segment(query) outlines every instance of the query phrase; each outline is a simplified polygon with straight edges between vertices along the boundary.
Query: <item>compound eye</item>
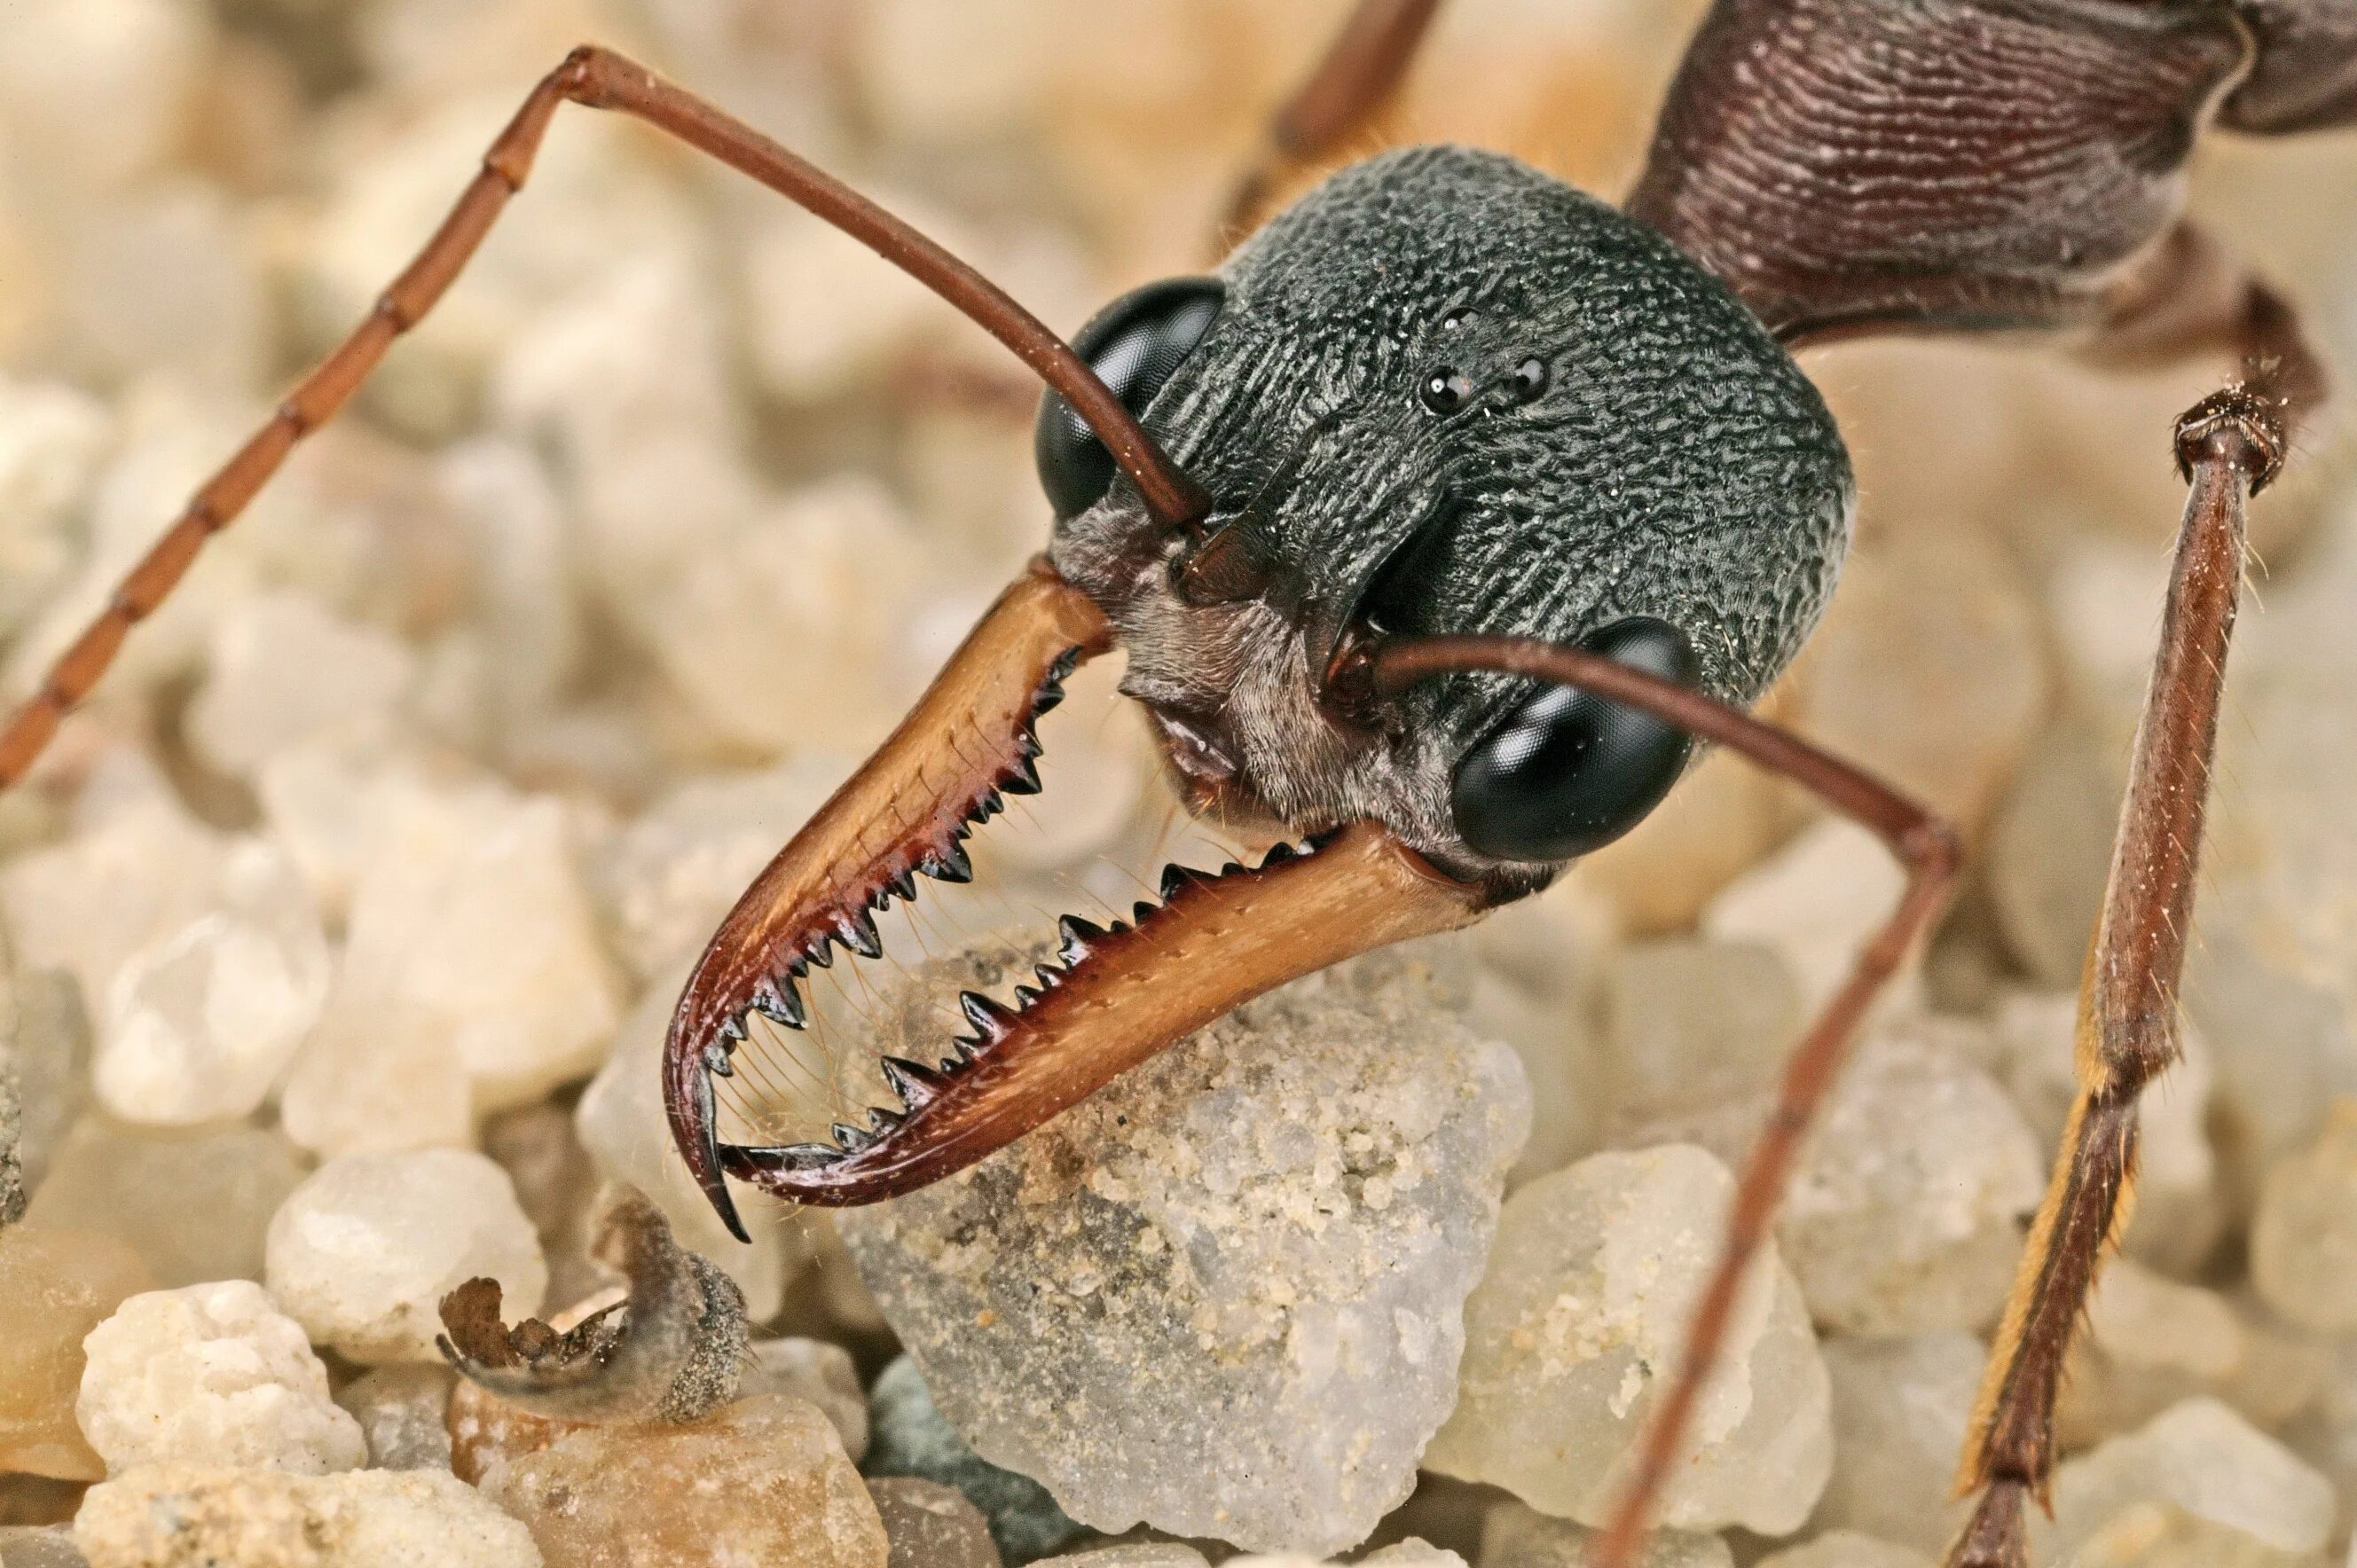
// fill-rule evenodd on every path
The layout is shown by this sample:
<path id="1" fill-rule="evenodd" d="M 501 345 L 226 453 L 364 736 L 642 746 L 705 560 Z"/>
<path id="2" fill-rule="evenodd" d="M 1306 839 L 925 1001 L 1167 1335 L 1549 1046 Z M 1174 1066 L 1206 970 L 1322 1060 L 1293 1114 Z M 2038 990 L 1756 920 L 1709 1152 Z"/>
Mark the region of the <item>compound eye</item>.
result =
<path id="1" fill-rule="evenodd" d="M 1693 740 L 1686 733 L 1647 714 L 1568 687 L 1550 687 L 1526 701 L 1474 746 L 1456 767 L 1451 807 L 1458 832 L 1476 851 L 1503 860 L 1534 863 L 1558 862 L 1590 853 L 1629 831 L 1661 800 L 1684 768 Z M 1582 648 L 1652 674 L 1691 685 L 1698 672 L 1690 644 L 1680 630 L 1658 619 L 1631 617 L 1600 628 L 1583 640 Z"/>
<path id="2" fill-rule="evenodd" d="M 1072 341 L 1073 349 L 1133 414 L 1140 416 L 1208 331 L 1222 306 L 1225 285 L 1214 277 L 1170 279 L 1143 286 L 1106 306 Z M 1059 521 L 1074 517 L 1101 499 L 1111 487 L 1116 468 L 1112 455 L 1060 393 L 1050 390 L 1044 398 L 1035 430 L 1035 456 L 1042 486 Z"/>

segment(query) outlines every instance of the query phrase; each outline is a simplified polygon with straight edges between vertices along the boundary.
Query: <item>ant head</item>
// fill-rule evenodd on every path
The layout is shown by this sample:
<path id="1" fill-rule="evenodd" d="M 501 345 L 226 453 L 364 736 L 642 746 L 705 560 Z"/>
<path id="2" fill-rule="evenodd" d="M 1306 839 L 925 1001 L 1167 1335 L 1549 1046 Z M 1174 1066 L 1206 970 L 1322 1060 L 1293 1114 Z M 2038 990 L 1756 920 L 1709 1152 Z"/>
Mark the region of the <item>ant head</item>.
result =
<path id="1" fill-rule="evenodd" d="M 1824 604 L 1846 542 L 1852 492 L 1847 459 L 1828 412 L 1790 358 L 1722 285 L 1650 230 L 1504 156 L 1434 146 L 1379 158 L 1339 175 L 1267 226 L 1211 278 L 1158 284 L 1116 301 L 1075 343 L 1214 503 L 1200 526 L 1159 525 L 1055 396 L 1042 411 L 1039 445 L 1043 482 L 1058 514 L 1053 563 L 1103 607 L 1130 656 L 1125 688 L 1154 713 L 1172 763 L 1202 805 L 1269 815 L 1299 832 L 1372 817 L 1454 874 L 1521 892 L 1641 819 L 1684 767 L 1684 736 L 1630 711 L 1505 677 L 1464 675 L 1380 699 L 1350 678 L 1355 659 L 1377 641 L 1449 633 L 1510 634 L 1585 645 L 1736 701 L 1752 701 L 1789 660 Z"/>

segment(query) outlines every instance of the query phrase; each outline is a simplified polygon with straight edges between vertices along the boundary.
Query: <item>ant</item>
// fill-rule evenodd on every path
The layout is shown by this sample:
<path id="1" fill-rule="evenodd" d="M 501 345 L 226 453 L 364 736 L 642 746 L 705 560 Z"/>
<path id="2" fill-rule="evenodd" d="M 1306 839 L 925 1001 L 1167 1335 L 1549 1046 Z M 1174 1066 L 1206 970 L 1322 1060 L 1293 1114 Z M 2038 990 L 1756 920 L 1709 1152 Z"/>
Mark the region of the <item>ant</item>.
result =
<path id="1" fill-rule="evenodd" d="M 202 550 L 442 295 L 515 193 L 561 104 L 620 111 L 726 162 L 863 242 L 994 333 L 1048 384 L 1035 449 L 1055 522 L 1049 548 L 986 614 L 899 728 L 766 869 L 715 935 L 677 1006 L 662 1069 L 679 1152 L 740 1237 L 726 1176 L 802 1204 L 864 1204 L 937 1180 L 1012 1141 L 1194 1028 L 1277 984 L 1382 944 L 1463 925 L 1534 890 L 1650 812 L 1704 740 L 1790 779 L 1876 832 L 1907 870 L 1902 897 L 1794 1052 L 1675 1376 L 1594 1562 L 1629 1563 L 1806 1131 L 1869 1005 L 1945 908 L 1959 866 L 1955 833 L 1885 783 L 1746 711 L 1793 657 L 1825 604 L 1848 539 L 1854 492 L 1841 435 L 1790 351 L 1865 334 L 2045 330 L 2110 363 L 2226 354 L 2240 378 L 2179 418 L 2173 455 L 2189 489 L 2158 653 L 2081 1001 L 2078 1099 L 1995 1347 L 1959 1480 L 1979 1501 L 1947 1558 L 1953 1568 L 2023 1568 L 2027 1504 L 2046 1488 L 2062 1353 L 2132 1186 L 2140 1090 L 2176 1058 L 2175 1008 L 2249 499 L 2274 478 L 2324 381 L 2288 306 L 2181 217 L 2183 163 L 2204 129 L 2286 134 L 2357 120 L 2357 28 L 2331 0 L 1716 0 L 1675 77 L 1637 187 L 1617 209 L 1500 156 L 1423 147 L 1349 166 L 1255 231 L 1211 275 L 1150 285 L 1109 306 L 1069 345 L 944 249 L 748 126 L 608 49 L 580 48 L 533 89 L 445 222 L 363 321 L 201 490 L 0 735 L 0 786 L 16 780 Z M 1116 645 L 1189 805 L 1266 824 L 1281 843 L 1257 866 L 1165 874 L 1162 901 L 1106 929 L 1067 918 L 1060 955 L 1008 1004 L 964 994 L 972 1031 L 937 1062 L 885 1061 L 901 1103 L 826 1144 L 757 1149 L 719 1143 L 712 1097 L 752 1011 L 799 1026 L 799 978 L 839 946 L 875 956 L 874 910 L 968 872 L 963 841 L 1011 794 L 1038 789 L 1032 727 L 1074 665 Z M 1336 157 L 1403 77 L 1438 0 L 1361 0 L 1236 197 L 1239 228 L 1291 177 Z"/>

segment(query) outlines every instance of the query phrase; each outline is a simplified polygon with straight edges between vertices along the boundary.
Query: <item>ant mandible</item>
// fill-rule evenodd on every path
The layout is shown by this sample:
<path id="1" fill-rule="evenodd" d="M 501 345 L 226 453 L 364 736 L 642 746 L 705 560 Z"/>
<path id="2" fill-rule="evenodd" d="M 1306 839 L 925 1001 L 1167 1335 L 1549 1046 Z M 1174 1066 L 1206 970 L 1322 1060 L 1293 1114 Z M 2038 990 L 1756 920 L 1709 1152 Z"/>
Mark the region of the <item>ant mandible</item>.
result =
<path id="1" fill-rule="evenodd" d="M 446 292 L 526 176 L 563 102 L 627 113 L 731 165 L 869 245 L 998 337 L 1048 383 L 1036 451 L 1056 525 L 1049 549 L 993 607 L 896 732 L 772 862 L 722 925 L 682 995 L 664 1053 L 666 1101 L 684 1161 L 740 1236 L 726 1176 L 799 1203 L 859 1204 L 920 1187 L 984 1157 L 1250 996 L 1374 946 L 1473 922 L 1634 825 L 1663 797 L 1704 739 L 1795 781 L 1878 834 L 1907 868 L 1904 895 L 1793 1054 L 1674 1382 L 1594 1562 L 1629 1563 L 1809 1123 L 1865 1013 L 1947 904 L 1960 854 L 1951 830 L 1876 779 L 1745 711 L 1792 659 L 1825 603 L 1848 538 L 1854 490 L 1840 435 L 1790 350 L 1867 333 L 2047 329 L 2114 363 L 2224 353 L 2240 377 L 2177 422 L 2174 456 L 2190 489 L 2108 885 L 2081 1000 L 2078 1099 L 1995 1347 L 1960 1478 L 1979 1502 L 1947 1559 L 1953 1568 L 2023 1568 L 2027 1505 L 2047 1484 L 2062 1355 L 2132 1182 L 2139 1091 L 2176 1058 L 2175 1007 L 2249 498 L 2272 479 L 2323 381 L 2288 306 L 2181 217 L 2183 162 L 2204 128 L 2286 133 L 2357 119 L 2357 28 L 2334 1 L 1717 0 L 1675 76 L 1641 179 L 1617 211 L 1503 156 L 1423 147 L 1346 168 L 1255 231 L 1211 277 L 1154 285 L 1113 304 L 1068 345 L 948 252 L 749 127 L 608 49 L 578 48 L 533 91 L 447 219 L 364 320 L 192 500 L 0 735 L 0 786 L 16 781 L 199 553 Z M 799 977 L 837 945 L 874 956 L 873 910 L 967 871 L 962 841 L 1007 794 L 1038 789 L 1031 727 L 1074 664 L 1116 645 L 1190 805 L 1266 823 L 1286 841 L 1257 867 L 1165 874 L 1162 903 L 1107 929 L 1068 918 L 1059 959 L 1006 1004 L 963 995 L 972 1031 L 937 1062 L 886 1061 L 902 1104 L 823 1144 L 758 1149 L 719 1144 L 711 1094 L 752 1012 L 800 1026 Z M 1335 156 L 1401 79 L 1438 0 L 1361 0 L 1236 198 L 1241 229 L 1283 179 Z"/>

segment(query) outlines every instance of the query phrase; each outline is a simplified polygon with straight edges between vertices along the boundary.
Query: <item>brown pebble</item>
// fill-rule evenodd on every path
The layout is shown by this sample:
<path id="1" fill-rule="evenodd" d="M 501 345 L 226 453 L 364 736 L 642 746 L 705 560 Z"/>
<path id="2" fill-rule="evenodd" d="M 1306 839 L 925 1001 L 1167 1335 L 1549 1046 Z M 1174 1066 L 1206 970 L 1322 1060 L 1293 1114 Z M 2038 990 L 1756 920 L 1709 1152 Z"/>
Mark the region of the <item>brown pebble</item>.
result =
<path id="1" fill-rule="evenodd" d="M 866 1482 L 890 1542 L 889 1568 L 1001 1568 L 1002 1558 L 989 1532 L 986 1518 L 965 1496 L 953 1487 L 917 1478 L 886 1477 Z"/>

